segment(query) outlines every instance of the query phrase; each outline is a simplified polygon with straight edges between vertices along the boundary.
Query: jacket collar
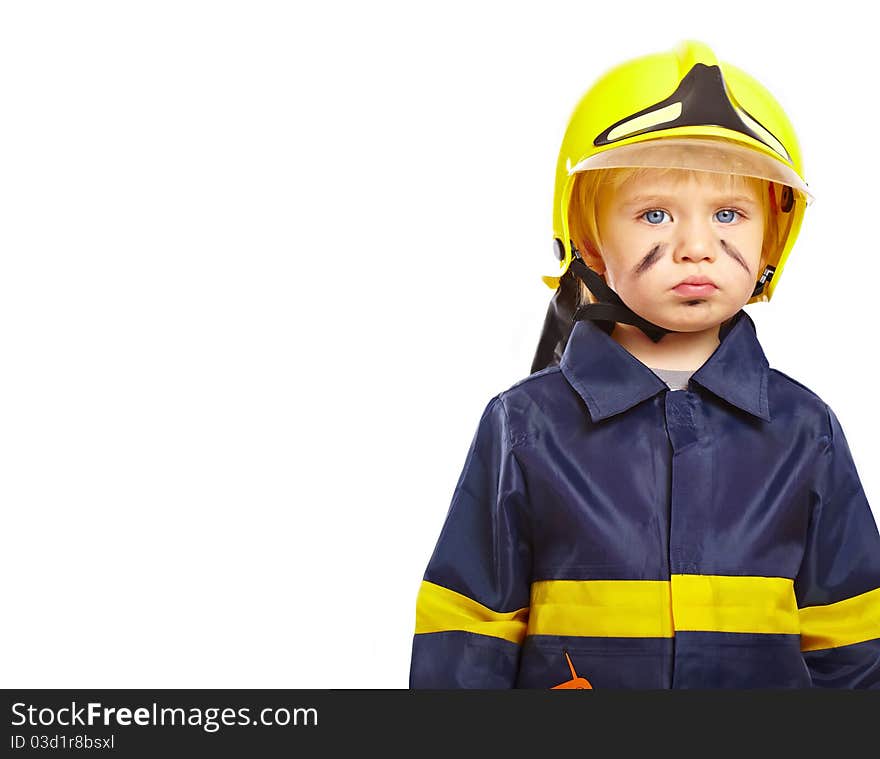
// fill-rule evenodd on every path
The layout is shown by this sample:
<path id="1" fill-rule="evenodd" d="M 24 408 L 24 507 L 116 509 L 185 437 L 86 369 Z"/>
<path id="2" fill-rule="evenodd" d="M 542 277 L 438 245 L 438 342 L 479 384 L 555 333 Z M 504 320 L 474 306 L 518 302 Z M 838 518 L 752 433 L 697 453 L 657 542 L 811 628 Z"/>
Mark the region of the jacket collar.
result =
<path id="1" fill-rule="evenodd" d="M 656 374 L 619 344 L 594 321 L 580 320 L 574 324 L 560 363 L 561 372 L 585 402 L 594 423 L 624 411 L 668 388 Z M 754 322 L 742 308 L 719 333 L 720 342 L 713 353 L 692 376 L 691 380 L 733 405 L 765 421 L 771 421 L 767 391 L 769 365 L 757 337 Z"/>

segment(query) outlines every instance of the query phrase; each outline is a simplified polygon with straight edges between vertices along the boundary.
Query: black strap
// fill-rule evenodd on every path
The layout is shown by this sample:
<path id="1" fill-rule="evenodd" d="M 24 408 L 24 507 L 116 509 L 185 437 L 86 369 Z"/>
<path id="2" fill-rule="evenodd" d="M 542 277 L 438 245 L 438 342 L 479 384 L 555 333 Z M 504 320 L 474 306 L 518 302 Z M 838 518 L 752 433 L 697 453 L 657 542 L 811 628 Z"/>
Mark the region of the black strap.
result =
<path id="1" fill-rule="evenodd" d="M 576 253 L 572 258 L 569 266 L 600 302 L 583 305 L 576 310 L 573 316 L 573 322 L 585 319 L 605 323 L 604 329 L 609 334 L 613 331 L 615 322 L 630 324 L 642 330 L 655 343 L 674 330 L 668 330 L 645 319 L 632 311 L 604 281 L 600 276 L 586 265 Z"/>
<path id="2" fill-rule="evenodd" d="M 639 328 L 655 343 L 670 331 L 652 323 L 631 311 L 601 277 L 584 263 L 576 248 L 572 245 L 573 256 L 567 271 L 561 276 L 559 285 L 550 302 L 531 369 L 532 373 L 549 366 L 558 365 L 564 352 L 574 323 L 579 320 L 593 320 L 610 336 L 617 322 L 631 324 Z M 601 302 L 577 306 L 580 301 L 578 281 L 582 281 Z M 758 294 L 770 279 L 774 270 L 772 266 L 766 268 L 753 293 Z M 719 335 L 722 339 L 737 317 L 722 325 Z"/>

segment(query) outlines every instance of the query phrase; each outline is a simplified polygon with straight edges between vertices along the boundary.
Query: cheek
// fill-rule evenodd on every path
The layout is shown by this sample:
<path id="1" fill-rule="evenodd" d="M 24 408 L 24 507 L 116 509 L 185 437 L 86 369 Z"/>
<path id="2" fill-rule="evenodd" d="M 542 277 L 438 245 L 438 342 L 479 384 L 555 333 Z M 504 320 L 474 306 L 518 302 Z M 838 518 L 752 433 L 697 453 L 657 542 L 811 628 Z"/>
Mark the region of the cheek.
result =
<path id="1" fill-rule="evenodd" d="M 763 241 L 764 227 L 763 219 L 754 219 L 745 224 L 741 224 L 731 228 L 729 234 L 735 235 L 740 241 L 743 244 L 760 247 Z"/>
<path id="2" fill-rule="evenodd" d="M 753 269 L 756 269 L 760 263 L 764 238 L 764 231 L 763 224 L 758 225 L 750 225 L 746 228 L 739 231 L 734 238 L 735 242 L 745 259 L 751 264 Z"/>
<path id="3" fill-rule="evenodd" d="M 666 238 L 664 232 L 646 225 L 641 225 L 621 223 L 615 226 L 603 239 L 606 248 L 611 257 L 618 262 L 620 268 L 626 268 L 635 265 L 652 247 Z"/>

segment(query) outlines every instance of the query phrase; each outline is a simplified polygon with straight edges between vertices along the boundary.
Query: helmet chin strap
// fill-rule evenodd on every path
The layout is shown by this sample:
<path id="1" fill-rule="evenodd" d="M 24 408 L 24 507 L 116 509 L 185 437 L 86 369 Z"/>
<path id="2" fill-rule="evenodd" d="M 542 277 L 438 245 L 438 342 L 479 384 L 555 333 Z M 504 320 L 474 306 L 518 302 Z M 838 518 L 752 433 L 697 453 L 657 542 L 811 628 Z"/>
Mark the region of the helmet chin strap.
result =
<path id="1" fill-rule="evenodd" d="M 669 330 L 653 323 L 633 312 L 603 280 L 599 275 L 586 265 L 575 251 L 569 266 L 573 272 L 599 300 L 599 302 L 582 305 L 574 313 L 572 321 L 591 320 L 601 323 L 600 325 L 610 336 L 616 322 L 630 324 L 639 328 L 655 343 L 659 342 L 665 335 L 676 330 Z"/>
<path id="2" fill-rule="evenodd" d="M 571 321 L 590 320 L 597 321 L 609 336 L 613 331 L 616 322 L 633 325 L 642 330 L 648 338 L 657 343 L 667 334 L 678 331 L 664 328 L 651 322 L 632 311 L 598 274 L 585 264 L 577 250 L 573 248 L 573 254 L 569 267 L 572 271 L 589 289 L 599 302 L 582 305 L 574 313 Z M 773 274 L 775 267 L 768 266 L 754 288 L 752 297 L 760 293 Z"/>

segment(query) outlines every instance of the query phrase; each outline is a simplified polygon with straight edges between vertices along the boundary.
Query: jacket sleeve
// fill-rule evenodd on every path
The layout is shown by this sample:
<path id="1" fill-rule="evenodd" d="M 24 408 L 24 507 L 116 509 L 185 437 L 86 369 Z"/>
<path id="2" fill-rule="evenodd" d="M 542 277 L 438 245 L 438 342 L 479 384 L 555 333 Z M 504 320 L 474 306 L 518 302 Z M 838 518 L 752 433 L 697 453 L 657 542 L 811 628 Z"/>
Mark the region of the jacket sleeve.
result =
<path id="1" fill-rule="evenodd" d="M 880 688 L 880 533 L 862 486 L 842 428 L 833 411 L 826 404 L 829 431 L 823 440 L 812 493 L 813 507 L 802 564 L 795 582 L 801 629 L 801 648 L 815 688 Z"/>
<path id="2" fill-rule="evenodd" d="M 465 688 L 490 689 L 515 687 L 520 647 L 526 632 L 530 591 L 531 551 L 526 520 L 526 492 L 524 478 L 510 441 L 512 436 L 502 398 L 496 395 L 485 408 L 467 454 L 440 536 L 429 562 L 416 598 L 416 623 L 411 656 L 410 688 L 450 689 Z"/>

